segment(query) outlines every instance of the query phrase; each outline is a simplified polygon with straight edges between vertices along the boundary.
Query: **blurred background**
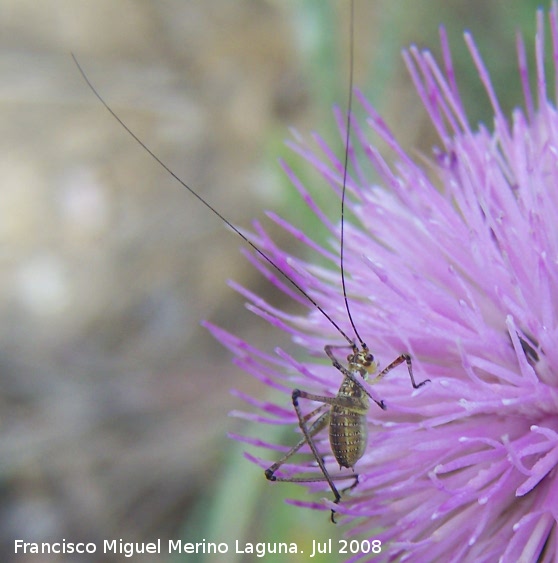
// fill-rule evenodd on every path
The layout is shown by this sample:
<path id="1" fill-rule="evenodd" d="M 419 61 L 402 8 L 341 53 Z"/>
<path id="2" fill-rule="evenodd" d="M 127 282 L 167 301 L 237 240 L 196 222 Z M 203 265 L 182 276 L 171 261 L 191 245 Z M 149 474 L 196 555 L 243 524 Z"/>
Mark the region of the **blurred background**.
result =
<path id="1" fill-rule="evenodd" d="M 233 279 L 277 304 L 289 307 L 241 258 L 239 240 L 170 177 L 112 119 L 84 83 L 69 54 L 73 51 L 91 80 L 113 109 L 174 171 L 237 225 L 245 226 L 271 208 L 299 225 L 312 224 L 276 161 L 284 157 L 309 183 L 316 198 L 328 205 L 328 198 L 283 145 L 291 126 L 305 134 L 316 129 L 341 151 L 331 111 L 334 102 L 346 108 L 348 84 L 348 0 L 147 0 L 43 1 L 0 0 L 0 253 L 3 274 L 0 279 L 0 559 L 13 560 L 13 541 L 76 541 L 180 539 L 187 541 L 300 541 L 342 536 L 342 526 L 331 526 L 327 514 L 286 506 L 284 498 L 309 499 L 303 488 L 271 483 L 241 455 L 245 447 L 227 439 L 229 430 L 292 444 L 296 433 L 249 426 L 227 414 L 244 406 L 228 392 L 234 387 L 264 399 L 268 391 L 232 365 L 229 354 L 199 325 L 204 318 L 271 352 L 277 345 L 289 346 L 285 337 L 248 313 L 226 280 Z M 406 147 L 428 152 L 436 141 L 406 73 L 399 51 L 412 42 L 438 53 L 438 25 L 444 23 L 449 33 L 459 85 L 472 122 L 491 124 L 490 109 L 462 39 L 462 30 L 471 30 L 486 61 L 506 112 L 520 103 L 514 35 L 520 29 L 532 54 L 536 6 L 550 4 L 536 1 L 356 0 L 355 85 L 365 91 Z M 190 556 L 195 561 L 255 561 L 259 558 L 229 553 L 225 558 Z M 127 558 L 96 555 L 79 561 L 123 561 Z M 17 561 L 71 561 L 75 559 L 35 556 Z M 339 217 L 336 203 L 329 216 Z"/>

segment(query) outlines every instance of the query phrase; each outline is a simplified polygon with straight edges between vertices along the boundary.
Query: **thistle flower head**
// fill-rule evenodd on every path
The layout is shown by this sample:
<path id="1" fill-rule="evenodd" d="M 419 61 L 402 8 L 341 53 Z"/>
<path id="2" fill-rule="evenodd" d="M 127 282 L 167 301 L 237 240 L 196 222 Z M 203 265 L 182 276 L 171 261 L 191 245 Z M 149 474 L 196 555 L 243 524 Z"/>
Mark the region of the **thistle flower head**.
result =
<path id="1" fill-rule="evenodd" d="M 348 291 L 354 323 L 383 367 L 402 352 L 412 355 L 416 379 L 430 378 L 431 383 L 414 392 L 404 367 L 397 368 L 371 390 L 388 407 L 384 411 L 371 404 L 368 414 L 369 445 L 354 470 L 360 475 L 358 485 L 345 493 L 336 509 L 354 532 L 368 531 L 384 545 L 380 558 L 420 561 L 555 561 L 558 557 L 558 377 L 558 313 L 558 113 L 547 95 L 544 59 L 543 14 L 539 12 L 536 45 L 537 91 L 532 97 L 522 40 L 518 39 L 519 67 L 526 107 L 504 117 L 484 65 L 471 36 L 464 36 L 495 113 L 492 127 L 473 127 L 468 121 L 456 85 L 449 48 L 442 31 L 443 66 L 439 66 L 429 52 L 412 48 L 403 56 L 441 142 L 429 162 L 412 158 L 401 148 L 384 122 L 360 93 L 355 95 L 368 114 L 367 125 L 391 148 L 396 164 L 390 165 L 368 139 L 364 128 L 353 122 L 353 134 L 382 180 L 372 185 L 352 150 L 352 171 L 347 181 L 351 209 L 359 225 L 346 225 L 345 258 Z M 278 349 L 274 355 L 263 353 L 214 326 L 210 330 L 236 354 L 236 362 L 268 385 L 286 394 L 280 405 L 242 397 L 261 411 L 247 416 L 258 422 L 297 425 L 297 419 L 289 400 L 294 386 L 318 395 L 335 396 L 343 376 L 324 360 L 300 362 Z M 290 277 L 308 292 L 345 329 L 348 325 L 338 275 L 339 224 L 332 224 L 307 194 L 293 171 L 285 165 L 289 178 L 332 234 L 332 248 L 323 248 L 273 213 L 270 217 L 332 263 L 331 269 L 306 263 L 282 252 L 257 224 L 254 242 Z M 311 307 L 308 316 L 293 316 L 277 309 L 240 287 L 256 313 L 284 331 L 306 350 L 322 357 L 324 344 L 339 343 L 339 336 L 324 316 Z M 318 136 L 319 156 L 299 141 L 293 146 L 323 177 L 339 194 L 344 166 Z M 293 458 L 280 468 L 283 476 L 320 474 L 315 461 Z M 249 259 L 282 290 L 306 306 L 306 299 L 256 257 Z M 333 476 L 340 474 L 324 431 L 315 436 L 315 442 Z M 556 4 L 549 14 L 555 65 L 558 60 L 558 24 Z M 331 497 L 327 483 L 305 483 L 309 490 Z M 300 505 L 331 509 L 331 503 L 316 497 L 317 501 Z M 265 468 L 271 462 L 254 460 Z M 342 133 L 344 119 L 337 114 Z M 318 406 L 310 402 L 307 412 Z"/>

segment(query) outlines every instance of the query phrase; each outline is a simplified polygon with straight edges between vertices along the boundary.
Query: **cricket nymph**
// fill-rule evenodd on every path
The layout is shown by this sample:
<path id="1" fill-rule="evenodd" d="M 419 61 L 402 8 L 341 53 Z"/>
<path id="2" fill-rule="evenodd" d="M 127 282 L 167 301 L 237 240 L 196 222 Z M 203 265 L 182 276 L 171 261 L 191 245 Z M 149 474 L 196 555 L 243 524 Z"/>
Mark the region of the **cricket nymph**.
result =
<path id="1" fill-rule="evenodd" d="M 337 397 L 341 403 L 347 402 L 346 407 L 339 404 L 332 404 L 329 415 L 329 438 L 332 451 L 340 467 L 352 468 L 365 452 L 368 440 L 368 433 L 366 417 L 369 407 L 369 399 L 362 386 L 356 383 L 353 378 L 345 377 L 339 389 Z M 353 374 L 356 380 L 357 375 L 361 377 L 366 381 L 368 377 L 377 371 L 377 364 L 367 348 L 360 350 L 356 346 L 352 353 L 347 358 L 348 364 L 347 371 Z"/>
<path id="2" fill-rule="evenodd" d="M 376 400 L 365 387 L 363 382 L 373 385 L 378 382 L 390 371 L 405 361 L 413 388 L 417 389 L 429 381 L 428 379 L 417 384 L 414 379 L 410 354 L 401 354 L 369 382 L 368 377 L 377 373 L 378 365 L 365 343 L 361 342 L 361 348 L 351 344 L 352 353 L 347 356 L 348 368 L 341 364 L 334 354 L 334 349 L 348 347 L 327 345 L 324 349 L 334 367 L 342 373 L 344 378 L 335 397 L 317 395 L 295 388 L 292 393 L 292 400 L 298 419 L 303 438 L 282 457 L 265 471 L 266 478 L 272 481 L 301 482 L 327 481 L 334 495 L 334 503 L 339 503 L 341 496 L 333 481 L 343 479 L 355 479 L 354 486 L 358 483 L 358 474 L 331 477 L 326 467 L 323 459 L 314 442 L 314 437 L 327 426 L 332 453 L 341 467 L 352 469 L 365 452 L 368 440 L 367 417 L 370 398 L 385 411 L 385 402 Z M 284 477 L 276 476 L 276 471 L 306 443 L 309 447 L 321 471 L 321 476 Z M 302 413 L 299 403 L 300 398 L 322 403 L 321 406 L 307 414 Z M 334 511 L 332 510 L 331 518 L 334 523 Z M 312 423 L 308 424 L 316 415 L 317 417 Z"/>
<path id="3" fill-rule="evenodd" d="M 345 379 L 339 391 L 337 398 L 342 401 L 346 398 L 351 401 L 351 407 L 332 405 L 330 412 L 329 438 L 332 451 L 340 467 L 352 468 L 363 455 L 366 449 L 368 436 L 366 416 L 369 405 L 368 398 L 361 388 L 355 385 L 351 380 Z"/>

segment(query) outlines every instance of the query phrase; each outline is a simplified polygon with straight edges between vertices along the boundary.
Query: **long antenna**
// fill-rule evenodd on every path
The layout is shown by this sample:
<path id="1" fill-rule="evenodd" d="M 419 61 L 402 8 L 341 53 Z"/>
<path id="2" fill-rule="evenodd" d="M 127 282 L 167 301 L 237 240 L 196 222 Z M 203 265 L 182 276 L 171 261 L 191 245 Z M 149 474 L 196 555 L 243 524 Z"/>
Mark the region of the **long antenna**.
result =
<path id="1" fill-rule="evenodd" d="M 330 322 L 349 344 L 352 348 L 355 344 L 340 327 L 330 316 L 304 289 L 277 266 L 271 258 L 270 258 L 252 242 L 236 227 L 186 183 L 147 146 L 124 122 L 111 108 L 97 91 L 90 81 L 74 55 L 71 55 L 84 80 L 94 94 L 106 109 L 137 143 L 165 170 L 205 206 L 218 217 L 242 239 L 247 244 L 259 255 L 263 258 L 301 293 L 311 303 L 320 311 L 325 318 Z M 354 326 L 351 318 L 351 324 Z"/>
<path id="2" fill-rule="evenodd" d="M 367 348 L 354 323 L 351 312 L 347 295 L 344 264 L 344 236 L 346 185 L 348 172 L 349 150 L 353 93 L 354 57 L 354 0 L 351 0 L 350 7 L 350 26 L 349 49 L 349 89 L 346 126 L 344 165 L 341 206 L 340 256 L 340 266 L 342 287 L 345 306 L 350 323 L 360 343 L 362 348 Z"/>

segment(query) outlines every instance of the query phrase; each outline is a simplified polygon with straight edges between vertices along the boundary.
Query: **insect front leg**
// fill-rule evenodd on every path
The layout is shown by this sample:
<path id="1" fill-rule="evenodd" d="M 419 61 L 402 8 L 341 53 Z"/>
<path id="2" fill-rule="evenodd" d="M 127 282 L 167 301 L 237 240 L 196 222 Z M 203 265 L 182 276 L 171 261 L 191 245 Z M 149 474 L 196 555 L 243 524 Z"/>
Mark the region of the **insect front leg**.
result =
<path id="1" fill-rule="evenodd" d="M 389 372 L 396 367 L 400 365 L 404 362 L 406 362 L 408 370 L 409 375 L 412 383 L 412 387 L 416 389 L 421 387 L 432 380 L 427 379 L 417 384 L 414 379 L 411 356 L 404 353 L 394 360 L 385 368 L 372 380 L 369 383 L 372 385 L 376 383 L 382 379 Z"/>

